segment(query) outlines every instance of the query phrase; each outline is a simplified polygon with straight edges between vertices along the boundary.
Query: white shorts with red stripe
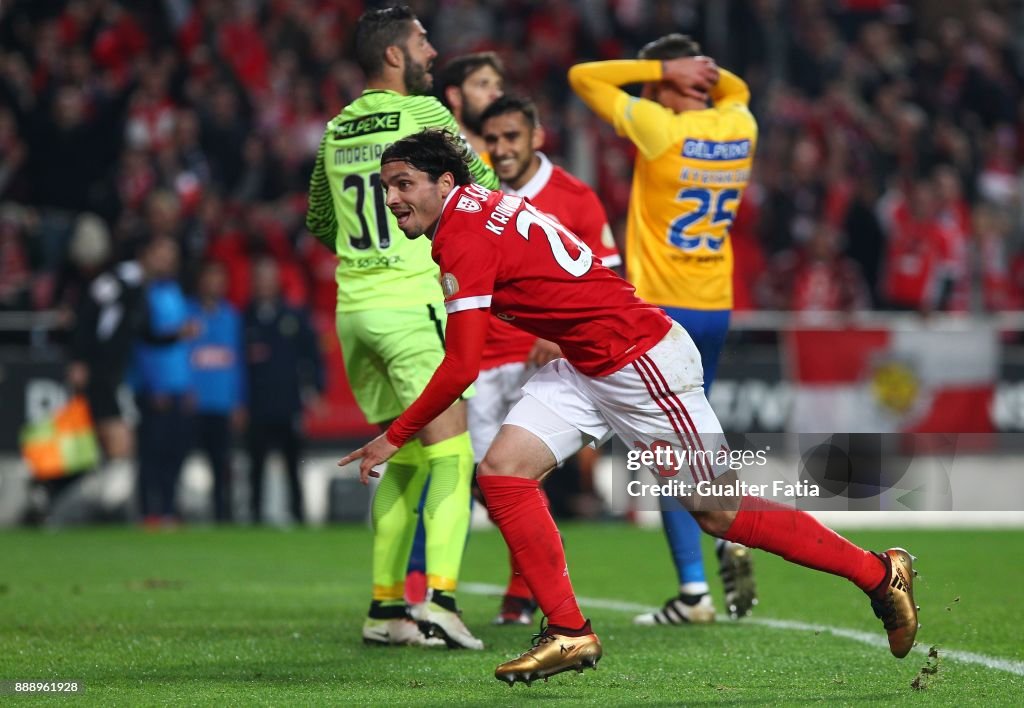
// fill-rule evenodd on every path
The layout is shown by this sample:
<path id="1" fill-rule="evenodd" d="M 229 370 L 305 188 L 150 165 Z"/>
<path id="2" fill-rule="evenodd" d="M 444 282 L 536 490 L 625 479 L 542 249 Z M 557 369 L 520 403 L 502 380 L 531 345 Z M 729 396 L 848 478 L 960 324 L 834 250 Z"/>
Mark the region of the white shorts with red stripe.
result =
<path id="1" fill-rule="evenodd" d="M 521 427 L 538 436 L 549 448 L 559 464 L 588 443 L 601 444 L 615 434 L 630 449 L 671 448 L 676 454 L 683 453 L 686 464 L 678 471 L 682 480 L 689 473 L 695 482 L 713 479 L 728 470 L 726 464 L 719 467 L 710 462 L 726 443 L 721 426 L 703 392 L 703 375 L 700 355 L 691 338 L 681 326 L 674 324 L 662 341 L 631 364 L 608 376 L 592 377 L 584 375 L 563 359 L 553 361 L 538 371 L 523 387 L 524 397 L 509 413 L 503 424 Z"/>

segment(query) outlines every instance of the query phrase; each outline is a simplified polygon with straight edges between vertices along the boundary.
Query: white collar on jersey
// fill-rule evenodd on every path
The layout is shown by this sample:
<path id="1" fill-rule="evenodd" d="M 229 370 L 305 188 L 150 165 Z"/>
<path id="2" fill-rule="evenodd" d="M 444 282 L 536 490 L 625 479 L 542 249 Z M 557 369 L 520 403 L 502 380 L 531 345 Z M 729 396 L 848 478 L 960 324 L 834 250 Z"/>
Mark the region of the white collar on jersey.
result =
<path id="1" fill-rule="evenodd" d="M 535 198 L 543 189 L 547 184 L 551 177 L 553 172 L 553 165 L 543 152 L 537 151 L 536 153 L 540 160 L 540 166 L 536 174 L 519 190 L 515 190 L 502 183 L 502 189 L 506 194 L 525 197 L 529 199 Z"/>

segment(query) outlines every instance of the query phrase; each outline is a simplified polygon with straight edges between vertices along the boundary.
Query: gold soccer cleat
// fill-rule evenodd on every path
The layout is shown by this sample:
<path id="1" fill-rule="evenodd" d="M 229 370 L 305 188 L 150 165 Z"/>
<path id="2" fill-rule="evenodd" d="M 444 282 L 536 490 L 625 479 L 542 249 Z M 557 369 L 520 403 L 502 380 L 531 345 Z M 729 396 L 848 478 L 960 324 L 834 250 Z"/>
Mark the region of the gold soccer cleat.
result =
<path id="1" fill-rule="evenodd" d="M 716 552 L 719 562 L 719 574 L 722 579 L 725 599 L 725 606 L 730 616 L 736 619 L 747 616 L 758 602 L 753 574 L 753 565 L 750 549 L 742 545 L 720 539 L 716 539 Z"/>
<path id="2" fill-rule="evenodd" d="M 918 607 L 914 604 L 913 591 L 913 579 L 917 574 L 912 567 L 913 557 L 903 548 L 891 548 L 881 554 L 888 567 L 887 583 L 869 595 L 875 615 L 882 620 L 887 633 L 891 653 L 898 658 L 903 658 L 908 654 L 914 645 L 918 627 Z"/>
<path id="3" fill-rule="evenodd" d="M 582 636 L 570 636 L 557 633 L 542 625 L 540 633 L 534 636 L 532 648 L 517 658 L 499 665 L 495 671 L 495 677 L 511 686 L 517 681 L 525 682 L 528 686 L 536 679 L 545 679 L 562 672 L 575 669 L 579 673 L 585 668 L 595 668 L 602 655 L 602 646 L 597 636 L 591 632 Z M 590 629 L 588 620 L 586 630 Z"/>

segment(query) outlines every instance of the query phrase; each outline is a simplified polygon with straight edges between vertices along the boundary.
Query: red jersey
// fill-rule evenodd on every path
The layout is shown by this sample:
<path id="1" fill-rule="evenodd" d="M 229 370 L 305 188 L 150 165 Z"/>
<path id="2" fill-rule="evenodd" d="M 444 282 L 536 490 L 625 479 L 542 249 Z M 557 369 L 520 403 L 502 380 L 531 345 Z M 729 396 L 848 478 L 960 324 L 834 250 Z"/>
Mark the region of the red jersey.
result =
<path id="1" fill-rule="evenodd" d="M 931 309 L 937 306 L 938 288 L 953 242 L 945 227 L 935 215 L 929 215 L 923 218 L 915 218 L 907 204 L 903 203 L 897 207 L 893 215 L 893 224 L 887 248 L 885 275 L 883 281 L 883 291 L 889 304 L 914 309 Z"/>
<path id="2" fill-rule="evenodd" d="M 630 284 L 594 258 L 590 249 L 574 234 L 521 197 L 492 191 L 475 184 L 456 188 L 447 198 L 434 236 L 432 254 L 439 265 L 448 314 L 470 309 L 490 308 L 493 315 L 534 336 L 558 343 L 566 359 L 587 376 L 606 376 L 626 366 L 659 342 L 671 327 L 671 320 L 658 308 L 639 299 Z"/>
<path id="3" fill-rule="evenodd" d="M 582 240 L 603 265 L 611 267 L 622 263 L 603 206 L 595 193 L 583 182 L 552 162 L 543 153 L 538 153 L 541 164 L 536 174 L 520 190 L 504 189 L 505 194 L 525 197 L 538 209 L 553 217 Z M 482 369 L 488 369 L 514 362 L 524 362 L 537 337 L 493 317 L 490 320 L 482 361 Z"/>

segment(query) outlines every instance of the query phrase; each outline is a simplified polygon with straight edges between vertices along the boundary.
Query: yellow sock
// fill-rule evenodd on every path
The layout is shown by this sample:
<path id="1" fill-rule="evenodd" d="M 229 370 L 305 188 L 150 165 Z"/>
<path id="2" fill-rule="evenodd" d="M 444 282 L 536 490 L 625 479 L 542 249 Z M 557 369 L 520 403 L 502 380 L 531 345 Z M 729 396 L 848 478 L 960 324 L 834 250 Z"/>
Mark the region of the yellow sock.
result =
<path id="1" fill-rule="evenodd" d="M 424 522 L 426 533 L 426 562 L 428 587 L 452 592 L 456 589 L 470 521 L 470 495 L 473 466 L 473 453 L 468 433 L 463 433 L 438 443 L 424 447 L 430 482 L 424 509 Z"/>
<path id="2" fill-rule="evenodd" d="M 426 459 L 420 441 L 414 440 L 404 445 L 390 460 L 378 486 L 372 504 L 372 516 L 374 531 L 373 562 L 373 600 L 397 600 L 404 597 L 404 583 L 417 521 L 416 511 L 427 475 Z"/>

